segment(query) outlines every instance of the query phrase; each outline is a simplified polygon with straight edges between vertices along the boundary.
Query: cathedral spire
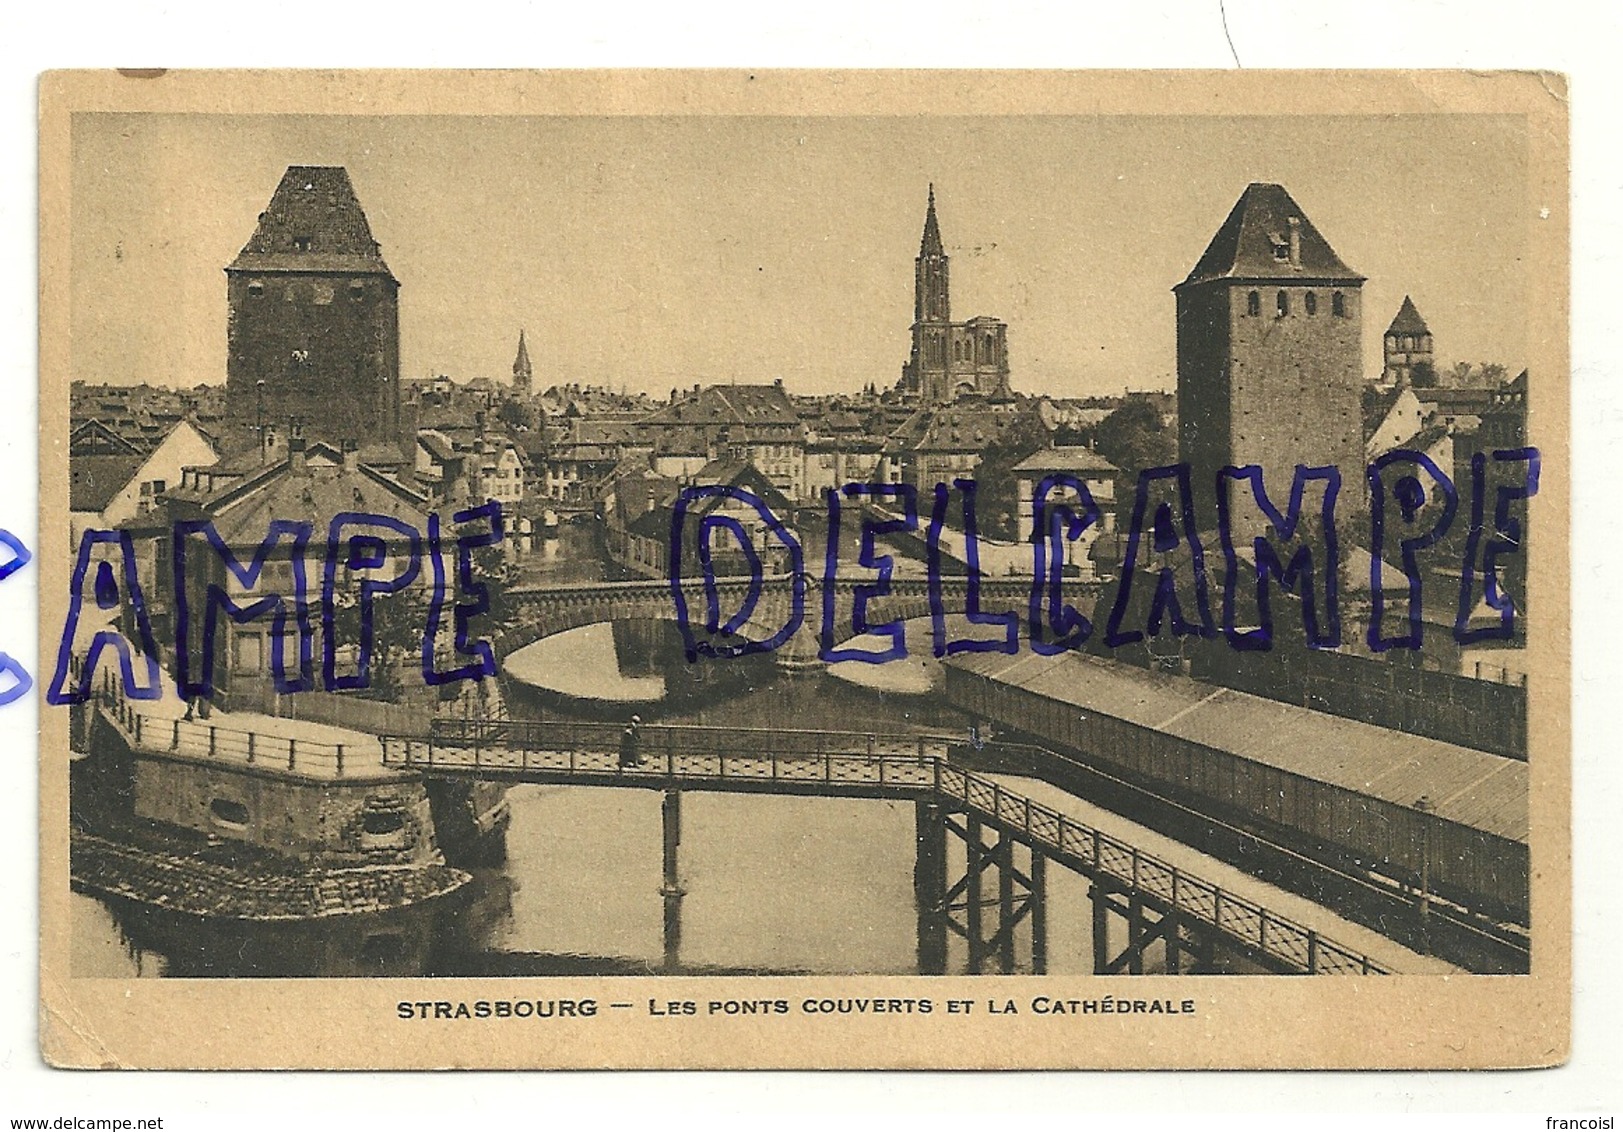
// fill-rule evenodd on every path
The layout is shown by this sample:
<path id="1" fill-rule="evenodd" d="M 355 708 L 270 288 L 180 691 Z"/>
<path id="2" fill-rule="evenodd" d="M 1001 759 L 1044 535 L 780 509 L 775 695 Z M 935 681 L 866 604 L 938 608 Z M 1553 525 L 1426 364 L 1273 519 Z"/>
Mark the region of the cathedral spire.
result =
<path id="1" fill-rule="evenodd" d="M 944 254 L 936 212 L 932 181 L 929 186 L 927 210 L 920 252 L 920 256 L 939 256 Z"/>
<path id="2" fill-rule="evenodd" d="M 515 386 L 526 391 L 530 388 L 533 371 L 531 362 L 528 354 L 524 330 L 521 329 L 516 356 L 512 369 Z"/>

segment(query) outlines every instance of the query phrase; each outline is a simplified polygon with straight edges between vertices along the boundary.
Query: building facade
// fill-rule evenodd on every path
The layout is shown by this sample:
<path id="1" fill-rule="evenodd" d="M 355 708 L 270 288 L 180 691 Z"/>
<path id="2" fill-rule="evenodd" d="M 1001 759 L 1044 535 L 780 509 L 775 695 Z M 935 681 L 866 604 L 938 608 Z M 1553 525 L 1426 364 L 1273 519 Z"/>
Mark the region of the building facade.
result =
<path id="1" fill-rule="evenodd" d="M 227 415 L 236 426 L 253 430 L 300 420 L 310 438 L 336 442 L 399 444 L 402 432 L 399 371 L 398 282 L 385 262 L 344 167 L 292 166 L 285 173 L 248 243 L 227 269 L 228 307 Z"/>
<path id="2" fill-rule="evenodd" d="M 1287 503 L 1296 465 L 1337 465 L 1342 477 L 1341 514 L 1361 495 L 1364 442 L 1361 397 L 1361 277 L 1344 263 L 1282 186 L 1254 183 L 1246 189 L 1188 277 L 1175 287 L 1180 458 L 1191 465 L 1201 527 L 1215 526 L 1215 473 L 1225 465 L 1260 465 L 1275 504 Z"/>
<path id="3" fill-rule="evenodd" d="M 1414 385 L 1417 368 L 1422 374 L 1422 384 L 1435 384 L 1435 364 L 1432 334 L 1410 297 L 1406 295 L 1400 308 L 1383 337 L 1383 383 L 1390 385 Z"/>

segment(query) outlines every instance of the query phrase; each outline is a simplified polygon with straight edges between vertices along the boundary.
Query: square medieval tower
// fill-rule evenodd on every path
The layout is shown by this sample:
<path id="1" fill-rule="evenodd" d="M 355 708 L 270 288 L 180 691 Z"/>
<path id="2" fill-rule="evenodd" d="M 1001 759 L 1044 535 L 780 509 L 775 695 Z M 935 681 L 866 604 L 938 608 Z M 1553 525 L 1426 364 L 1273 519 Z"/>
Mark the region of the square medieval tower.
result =
<path id="1" fill-rule="evenodd" d="M 1361 276 L 1346 266 L 1281 185 L 1256 183 L 1247 188 L 1188 277 L 1176 287 L 1180 458 L 1192 467 L 1200 527 L 1215 528 L 1214 484 L 1217 470 L 1226 465 L 1261 465 L 1270 497 L 1282 511 L 1288 504 L 1296 465 L 1337 465 L 1343 478 L 1338 514 L 1346 515 L 1362 501 L 1363 442 L 1361 412 Z"/>
<path id="2" fill-rule="evenodd" d="M 285 429 L 290 419 L 302 422 L 306 436 L 338 443 L 400 443 L 398 282 L 385 262 L 344 167 L 290 166 L 282 178 L 247 245 L 227 268 L 229 313 L 228 334 L 227 414 L 237 426 Z"/>

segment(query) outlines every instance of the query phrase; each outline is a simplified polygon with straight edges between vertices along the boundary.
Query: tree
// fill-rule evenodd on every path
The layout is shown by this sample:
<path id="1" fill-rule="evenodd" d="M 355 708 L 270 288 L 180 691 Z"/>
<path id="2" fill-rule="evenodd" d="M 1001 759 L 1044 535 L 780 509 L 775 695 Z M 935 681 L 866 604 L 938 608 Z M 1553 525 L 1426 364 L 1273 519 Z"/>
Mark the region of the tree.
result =
<path id="1" fill-rule="evenodd" d="M 1411 383 L 1414 388 L 1435 388 L 1438 384 L 1438 375 L 1436 369 L 1431 363 L 1422 361 L 1415 364 L 1411 371 Z"/>
<path id="2" fill-rule="evenodd" d="M 1133 397 L 1103 420 L 1097 428 L 1097 451 L 1106 459 L 1124 472 L 1134 476 L 1141 470 L 1173 463 L 1177 456 L 1177 439 L 1174 431 L 1164 425 L 1160 411 L 1147 400 Z"/>
<path id="3" fill-rule="evenodd" d="M 532 408 L 525 402 L 515 399 L 500 401 L 497 411 L 497 418 L 504 425 L 511 429 L 528 429 L 534 427 L 535 415 Z"/>
<path id="4" fill-rule="evenodd" d="M 1017 532 L 1016 510 L 1018 506 L 1017 484 L 1013 469 L 1020 462 L 1048 445 L 1049 435 L 1040 415 L 1032 408 L 1021 409 L 1018 419 L 1010 422 L 984 450 L 974 476 L 977 484 L 976 516 L 980 535 L 1003 541 L 1013 541 Z"/>
<path id="5" fill-rule="evenodd" d="M 1178 443 L 1175 430 L 1166 426 L 1159 410 L 1146 398 L 1130 398 L 1098 424 L 1096 431 L 1096 449 L 1101 456 L 1115 466 L 1121 473 L 1117 486 L 1118 519 L 1124 523 L 1130 521 L 1138 475 L 1142 470 L 1176 463 L 1178 455 Z"/>

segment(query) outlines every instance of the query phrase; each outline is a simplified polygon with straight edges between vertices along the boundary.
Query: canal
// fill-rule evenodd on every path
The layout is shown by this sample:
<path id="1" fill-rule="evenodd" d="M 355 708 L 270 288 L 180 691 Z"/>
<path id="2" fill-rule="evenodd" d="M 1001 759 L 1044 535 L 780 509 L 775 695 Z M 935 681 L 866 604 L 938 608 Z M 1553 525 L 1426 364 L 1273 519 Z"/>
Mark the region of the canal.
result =
<path id="1" fill-rule="evenodd" d="M 336 917 L 331 923 L 276 927 L 184 922 L 74 894 L 74 973 L 105 977 L 288 975 L 509 975 L 771 972 L 917 974 L 919 916 L 914 897 L 915 811 L 913 802 L 697 792 L 684 795 L 680 852 L 680 947 L 667 955 L 661 867 L 661 793 L 652 790 L 518 784 L 507 792 L 512 815 L 504 863 L 476 870 L 474 883 L 447 903 L 397 916 L 386 933 L 364 917 Z M 636 708 L 663 722 L 850 731 L 967 732 L 970 721 L 940 695 L 940 668 L 933 661 L 891 666 L 852 664 L 790 670 L 756 657 L 718 686 L 692 677 L 668 622 L 600 624 L 532 646 L 531 663 L 510 664 L 503 686 L 506 708 L 514 718 L 623 718 Z M 1089 973 L 1093 964 L 1085 880 L 1063 869 L 1049 874 L 1049 971 Z M 540 548 L 525 573 L 559 582 L 589 580 L 605 572 L 589 528 L 568 528 Z M 912 653 L 929 655 L 928 620 L 908 624 Z M 965 944 L 952 938 L 947 970 L 966 970 Z M 1031 969 L 1029 935 L 1018 935 L 1016 969 Z M 950 868 L 963 875 L 963 849 L 955 843 Z"/>

